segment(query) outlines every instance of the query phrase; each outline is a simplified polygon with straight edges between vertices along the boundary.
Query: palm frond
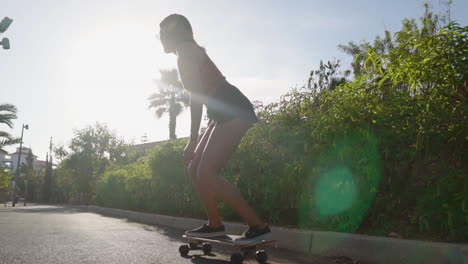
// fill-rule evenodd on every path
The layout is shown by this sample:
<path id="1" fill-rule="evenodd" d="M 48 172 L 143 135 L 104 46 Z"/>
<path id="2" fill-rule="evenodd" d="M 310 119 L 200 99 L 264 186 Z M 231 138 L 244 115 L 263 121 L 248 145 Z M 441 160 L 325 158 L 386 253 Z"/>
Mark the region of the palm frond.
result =
<path id="1" fill-rule="evenodd" d="M 160 81 L 164 83 L 177 89 L 181 89 L 182 87 L 182 85 L 179 79 L 179 77 L 177 69 L 173 69 L 165 70 L 167 69 L 162 69 L 161 71 L 160 69 L 161 78 L 160 76 Z"/>
<path id="2" fill-rule="evenodd" d="M 164 98 L 165 100 L 169 100 L 175 95 L 177 95 L 183 93 L 184 91 L 182 90 L 169 85 L 159 80 L 154 80 L 158 87 L 158 93 L 153 94 L 149 97 L 150 101 L 152 98 Z"/>
<path id="3" fill-rule="evenodd" d="M 17 112 L 17 108 L 14 105 L 10 104 L 1 104 L 0 107 L 0 111 L 4 111 L 8 112 L 15 113 Z"/>
<path id="4" fill-rule="evenodd" d="M 153 94 L 148 97 L 149 102 L 150 100 L 149 108 L 155 108 L 155 114 L 158 119 L 162 117 L 167 112 L 170 116 L 170 132 L 171 138 L 175 137 L 174 133 L 175 127 L 175 118 L 183 111 L 184 107 L 189 105 L 189 96 L 183 89 L 182 83 L 180 82 L 178 73 L 176 69 L 172 69 L 168 70 L 160 70 L 161 77 L 154 80 L 158 88 L 158 92 Z"/>
<path id="5" fill-rule="evenodd" d="M 4 147 L 14 145 L 20 143 L 20 138 L 8 138 L 6 139 L 0 139 L 0 150 L 1 150 L 5 152 Z"/>
<path id="6" fill-rule="evenodd" d="M 157 118 L 159 118 L 157 119 L 161 118 L 164 113 L 168 112 L 168 109 L 165 107 L 159 107 L 161 108 L 156 109 L 155 113 Z"/>
<path id="7" fill-rule="evenodd" d="M 161 100 L 168 100 L 170 99 L 172 95 L 168 90 L 163 90 L 165 91 L 161 91 L 157 93 L 155 93 L 153 94 L 148 97 L 148 100 L 156 100 L 154 99 Z"/>
<path id="8" fill-rule="evenodd" d="M 11 114 L 0 114 L 0 123 L 5 124 L 11 128 L 13 127 L 13 119 L 15 119 L 17 118 L 16 114 L 9 113 Z"/>
<path id="9" fill-rule="evenodd" d="M 12 139 L 12 137 L 9 133 L 4 131 L 0 131 L 0 137 L 10 139 Z"/>
<path id="10" fill-rule="evenodd" d="M 168 104 L 169 102 L 168 100 L 159 98 L 160 99 L 155 99 L 151 101 L 150 102 L 148 109 L 149 108 L 157 108 Z"/>

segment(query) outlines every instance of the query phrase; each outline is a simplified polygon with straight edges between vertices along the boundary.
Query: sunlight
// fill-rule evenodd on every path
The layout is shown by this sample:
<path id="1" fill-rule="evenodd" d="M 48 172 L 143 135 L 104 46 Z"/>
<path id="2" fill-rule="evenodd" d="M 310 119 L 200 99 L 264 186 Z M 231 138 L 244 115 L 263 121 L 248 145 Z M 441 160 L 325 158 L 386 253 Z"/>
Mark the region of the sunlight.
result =
<path id="1" fill-rule="evenodd" d="M 68 61 L 69 67 L 69 74 L 75 80 L 83 79 L 90 80 L 103 80 L 123 79 L 132 80 L 141 77 L 143 72 L 147 72 L 148 68 L 155 69 L 154 60 L 152 64 L 149 59 L 157 53 L 159 47 L 154 45 L 159 44 L 152 34 L 152 29 L 148 29 L 134 25 L 120 23 L 116 25 L 109 24 L 98 27 L 82 34 L 79 39 L 72 48 L 72 52 Z M 171 58 L 161 56 L 158 61 L 164 60 L 168 65 Z"/>
<path id="2" fill-rule="evenodd" d="M 117 23 L 109 23 L 101 24 L 85 32 L 79 31 L 74 34 L 75 39 L 74 43 L 69 49 L 69 56 L 64 64 L 65 71 L 63 93 L 66 97 L 68 110 L 80 118 L 75 118 L 74 123 L 78 127 L 91 122 L 104 120 L 110 127 L 119 127 L 119 132 L 133 137 L 151 131 L 151 138 L 161 139 L 165 138 L 167 132 L 159 127 L 167 127 L 164 123 L 165 119 L 155 120 L 152 111 L 148 110 L 147 96 L 155 92 L 157 87 L 153 80 L 159 76 L 158 69 L 163 68 L 171 68 L 175 66 L 175 57 L 164 54 L 160 43 L 155 37 L 155 27 L 139 25 L 121 21 Z M 122 120 L 127 120 L 125 126 L 121 127 Z M 134 119 L 137 115 L 140 119 Z M 182 124 L 179 129 L 183 128 Z"/>

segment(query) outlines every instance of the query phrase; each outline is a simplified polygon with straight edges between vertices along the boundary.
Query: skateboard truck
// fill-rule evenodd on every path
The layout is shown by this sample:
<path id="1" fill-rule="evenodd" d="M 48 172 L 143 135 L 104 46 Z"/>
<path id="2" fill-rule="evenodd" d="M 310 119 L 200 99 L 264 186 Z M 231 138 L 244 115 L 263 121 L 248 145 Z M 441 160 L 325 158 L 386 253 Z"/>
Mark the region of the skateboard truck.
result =
<path id="1" fill-rule="evenodd" d="M 229 235 L 225 236 L 212 238 L 208 238 L 188 237 L 184 235 L 183 237 L 188 240 L 188 244 L 181 245 L 179 248 L 179 252 L 181 256 L 187 256 L 190 251 L 200 249 L 201 244 L 201 249 L 205 255 L 211 254 L 212 248 L 212 244 L 222 244 L 232 246 L 239 248 L 242 253 L 237 252 L 232 254 L 230 258 L 230 264 L 242 264 L 244 259 L 250 256 L 254 256 L 258 263 L 263 264 L 267 262 L 268 258 L 267 253 L 263 250 L 257 250 L 256 246 L 271 243 L 276 241 L 274 240 L 262 240 L 252 244 L 244 245 L 239 244 L 235 243 L 235 239 L 239 237 L 237 236 Z"/>

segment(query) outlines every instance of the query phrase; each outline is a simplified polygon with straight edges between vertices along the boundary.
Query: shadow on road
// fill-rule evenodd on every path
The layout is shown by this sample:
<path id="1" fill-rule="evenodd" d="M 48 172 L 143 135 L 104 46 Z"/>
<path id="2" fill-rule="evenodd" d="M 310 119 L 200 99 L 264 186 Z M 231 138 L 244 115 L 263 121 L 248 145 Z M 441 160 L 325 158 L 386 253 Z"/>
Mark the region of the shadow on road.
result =
<path id="1" fill-rule="evenodd" d="M 230 264 L 230 262 L 228 261 L 216 259 L 210 259 L 203 256 L 205 255 L 195 254 L 194 255 L 182 256 L 181 257 L 186 259 L 190 259 L 192 263 L 199 264 Z M 215 256 L 217 255 L 211 254 L 209 255 L 211 256 Z"/>
<path id="2" fill-rule="evenodd" d="M 229 261 L 221 260 L 210 259 L 206 258 L 201 255 L 193 255 L 191 258 L 191 262 L 197 264 L 230 264 L 230 262 Z"/>
<path id="3" fill-rule="evenodd" d="M 290 263 L 294 260 L 294 263 L 308 263 L 321 264 L 338 263 L 327 257 L 319 257 L 290 251 L 278 248 L 273 245 L 271 246 L 261 246 L 257 249 L 264 249 L 268 251 L 269 258 L 273 258 L 280 263 Z M 94 212 L 106 217 L 118 218 L 130 223 L 140 224 L 144 230 L 151 232 L 157 232 L 167 237 L 171 241 L 183 244 L 187 244 L 187 240 L 182 237 L 185 231 L 176 229 L 170 227 L 156 226 L 146 223 L 143 221 L 130 220 L 126 218 L 112 216 Z M 182 258 L 190 259 L 191 262 L 197 264 L 230 264 L 227 260 L 232 253 L 237 251 L 231 247 L 223 245 L 216 245 L 216 249 L 213 250 L 220 254 L 212 255 L 212 254 L 207 256 L 224 258 L 225 259 L 218 259 L 210 258 L 202 254 L 191 254 Z M 368 264 L 370 263 L 350 262 L 344 262 L 340 264 L 353 264 L 357 263 L 362 264 Z M 246 262 L 249 263 L 257 263 L 256 261 L 252 262 Z"/>
<path id="4" fill-rule="evenodd" d="M 62 207 L 38 205 L 29 205 L 27 206 L 22 206 L 12 207 L 0 208 L 2 212 L 26 213 L 48 213 L 55 214 L 60 213 L 67 214 L 80 213 L 84 213 L 85 211 L 79 209 L 66 207 Z"/>
<path id="5" fill-rule="evenodd" d="M 130 223 L 136 224 L 141 228 L 148 232 L 156 232 L 165 236 L 170 241 L 181 244 L 187 244 L 187 242 L 182 236 L 185 231 L 167 227 L 157 226 L 141 221 L 130 220 L 124 217 L 119 217 L 107 214 L 89 211 L 87 210 L 65 205 L 57 205 L 53 206 L 47 205 L 27 205 L 29 206 L 10 207 L 0 208 L 0 212 L 5 212 L 39 214 L 81 214 L 92 213 Z M 274 263 L 298 263 L 312 263 L 316 264 L 331 263 L 354 264 L 356 262 L 342 262 L 331 260 L 333 259 L 304 254 L 300 254 L 272 246 L 265 247 L 260 247 L 259 249 L 266 248 L 271 259 L 275 259 Z M 199 251 L 191 251 L 189 256 L 183 257 L 195 264 L 226 264 L 230 263 L 228 260 L 230 255 L 236 251 L 228 246 L 217 245 L 215 255 L 204 255 Z"/>

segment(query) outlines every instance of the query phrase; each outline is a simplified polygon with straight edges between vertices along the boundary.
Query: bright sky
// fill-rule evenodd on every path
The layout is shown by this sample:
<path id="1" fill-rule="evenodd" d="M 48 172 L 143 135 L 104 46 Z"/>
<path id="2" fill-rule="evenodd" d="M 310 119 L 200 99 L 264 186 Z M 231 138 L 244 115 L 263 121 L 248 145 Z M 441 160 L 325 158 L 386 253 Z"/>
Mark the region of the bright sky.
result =
<path id="1" fill-rule="evenodd" d="M 14 129 L 0 128 L 20 137 L 23 122 L 31 126 L 24 136 L 25 147 L 31 147 L 40 160 L 45 158 L 51 136 L 56 144 L 68 144 L 72 137 L 74 129 L 81 129 L 98 121 L 107 124 L 119 137 L 139 143 L 145 133 L 151 141 L 169 139 L 168 117 L 157 120 L 148 106 L 148 96 L 157 91 L 154 79 L 159 78 L 159 69 L 175 67 L 175 56 L 165 54 L 156 36 L 160 20 L 172 13 L 181 13 L 191 21 L 195 36 L 230 82 L 237 86 L 251 99 L 269 103 L 276 100 L 292 87 L 305 84 L 310 70 L 316 69 L 320 60 L 341 59 L 347 63 L 351 60 L 337 49 L 337 45 L 351 41 L 372 40 L 386 29 L 393 32 L 399 29 L 403 18 L 419 18 L 423 11 L 421 0 L 398 0 L 320 1 L 240 0 L 235 1 L 141 0 L 0 0 L 0 19 L 7 16 L 14 20 L 9 29 L 0 38 L 9 37 L 11 50 L 0 49 L 0 103 L 14 104 L 19 109 Z M 468 0 L 455 0 L 452 9 L 451 18 L 463 25 L 468 25 Z M 189 109 L 177 119 L 177 136 L 182 137 L 189 135 Z M 432 6 L 438 10 L 443 9 L 438 0 L 432 0 Z"/>

